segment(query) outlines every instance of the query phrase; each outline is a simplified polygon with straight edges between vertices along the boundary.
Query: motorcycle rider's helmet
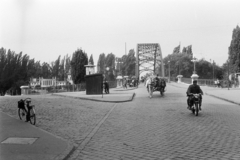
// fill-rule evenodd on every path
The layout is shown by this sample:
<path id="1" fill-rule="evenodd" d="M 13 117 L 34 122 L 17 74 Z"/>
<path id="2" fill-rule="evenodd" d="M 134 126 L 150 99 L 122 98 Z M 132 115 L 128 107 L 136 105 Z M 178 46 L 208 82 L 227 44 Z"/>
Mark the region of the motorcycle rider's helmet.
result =
<path id="1" fill-rule="evenodd" d="M 197 80 L 193 80 L 193 84 L 197 84 Z"/>

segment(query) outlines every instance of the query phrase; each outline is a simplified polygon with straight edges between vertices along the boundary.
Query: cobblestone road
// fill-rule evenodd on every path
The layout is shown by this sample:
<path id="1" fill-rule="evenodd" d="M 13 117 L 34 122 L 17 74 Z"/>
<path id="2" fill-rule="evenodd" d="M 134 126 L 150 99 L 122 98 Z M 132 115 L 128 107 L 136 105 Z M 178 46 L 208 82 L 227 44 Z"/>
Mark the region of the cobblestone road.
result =
<path id="1" fill-rule="evenodd" d="M 148 99 L 145 88 L 138 88 L 134 101 L 127 103 L 119 104 L 112 112 L 91 140 L 82 151 L 77 152 L 69 159 L 110 159 L 108 160 L 116 159 L 131 160 L 144 159 L 148 160 L 177 159 L 240 159 L 240 107 L 235 105 L 206 96 L 204 96 L 204 103 L 203 110 L 197 118 L 186 109 L 186 90 L 169 86 L 167 91 L 165 97 L 160 97 L 159 93 L 155 92 L 152 99 Z"/>
<path id="2" fill-rule="evenodd" d="M 105 103 L 90 101 L 68 98 L 64 98 L 56 96 L 46 95 L 37 95 L 33 96 L 29 96 L 32 100 L 32 104 L 34 104 L 36 109 L 37 119 L 36 126 L 53 134 L 61 137 L 69 141 L 72 145 L 77 146 L 82 142 L 85 138 L 96 126 L 103 117 L 107 114 L 114 104 L 110 103 Z M 11 96 L 7 97 L 0 97 L 0 109 L 4 112 L 9 114 L 18 119 L 19 119 L 17 111 L 17 101 L 18 101 L 27 97 L 21 96 Z"/>
<path id="3" fill-rule="evenodd" d="M 38 119 L 37 126 L 72 142 L 77 148 L 68 159 L 71 160 L 87 159 L 92 160 L 137 160 L 142 159 L 151 160 L 174 159 L 172 160 L 203 159 L 211 159 L 215 160 L 220 159 L 240 160 L 240 106 L 234 105 L 230 103 L 207 96 L 203 96 L 203 110 L 197 118 L 187 110 L 186 101 L 185 89 L 168 86 L 167 91 L 164 97 L 160 97 L 160 93 L 154 92 L 152 99 L 149 99 L 145 88 L 141 87 L 136 90 L 136 96 L 132 102 L 114 104 L 71 99 L 51 96 L 43 96 L 35 99 L 32 96 L 33 102 L 37 107 Z M 1 98 L 1 110 L 17 117 L 16 114 L 16 103 L 19 97 Z"/>

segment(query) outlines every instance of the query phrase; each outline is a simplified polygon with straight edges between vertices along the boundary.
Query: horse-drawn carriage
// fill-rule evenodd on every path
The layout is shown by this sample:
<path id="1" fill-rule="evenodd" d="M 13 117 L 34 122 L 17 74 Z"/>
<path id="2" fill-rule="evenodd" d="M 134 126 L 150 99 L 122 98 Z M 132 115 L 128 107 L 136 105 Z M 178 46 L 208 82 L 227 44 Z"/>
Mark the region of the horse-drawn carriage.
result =
<path id="1" fill-rule="evenodd" d="M 149 81 L 148 79 L 146 86 L 147 84 L 147 88 L 149 93 L 149 96 L 151 99 L 153 92 L 158 91 L 159 91 L 161 96 L 163 96 L 165 91 L 166 83 L 165 79 L 163 78 L 157 78 L 159 77 L 151 78 L 153 77 L 149 78 Z"/>

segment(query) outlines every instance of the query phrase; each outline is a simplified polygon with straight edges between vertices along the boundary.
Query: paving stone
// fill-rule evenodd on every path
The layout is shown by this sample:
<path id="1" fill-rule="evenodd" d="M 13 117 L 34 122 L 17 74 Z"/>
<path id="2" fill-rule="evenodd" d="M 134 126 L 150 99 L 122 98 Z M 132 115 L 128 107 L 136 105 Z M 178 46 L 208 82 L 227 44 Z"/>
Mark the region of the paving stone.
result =
<path id="1" fill-rule="evenodd" d="M 37 126 L 61 137 L 75 144 L 77 149 L 73 153 L 68 159 L 70 160 L 81 159 L 87 159 L 91 160 L 100 159 L 114 159 L 118 160 L 123 159 L 147 159 L 151 160 L 164 159 L 174 160 L 188 159 L 192 160 L 211 159 L 240 159 L 240 107 L 236 105 L 208 96 L 203 96 L 203 111 L 200 112 L 198 117 L 194 116 L 187 108 L 186 103 L 186 90 L 183 88 L 177 88 L 169 85 L 165 96 L 161 97 L 159 93 L 155 92 L 150 100 L 145 88 L 139 87 L 136 91 L 136 95 L 133 102 L 119 103 L 91 136 L 91 138 L 85 143 L 83 148 L 78 148 L 86 138 L 109 112 L 115 105 L 111 103 L 107 103 L 73 99 L 50 96 L 40 96 L 32 97 L 33 104 L 36 104 L 37 118 Z M 5 112 L 18 118 L 17 113 L 17 101 L 22 97 L 3 97 L 1 101 L 0 109 Z"/>

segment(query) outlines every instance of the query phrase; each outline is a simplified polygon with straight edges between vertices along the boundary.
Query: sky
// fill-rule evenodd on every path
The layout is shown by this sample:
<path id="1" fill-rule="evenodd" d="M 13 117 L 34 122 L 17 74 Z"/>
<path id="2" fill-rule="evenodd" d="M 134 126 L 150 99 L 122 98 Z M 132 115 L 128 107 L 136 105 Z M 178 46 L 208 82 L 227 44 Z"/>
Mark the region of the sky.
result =
<path id="1" fill-rule="evenodd" d="M 96 65 L 100 54 L 103 53 L 107 54 L 112 53 L 121 58 L 125 53 L 125 47 L 127 52 L 131 49 L 136 50 L 137 43 L 160 43 L 163 58 L 172 53 L 174 48 L 181 44 L 181 49 L 191 44 L 194 57 L 199 59 L 203 58 L 208 61 L 213 60 L 219 65 L 225 63 L 228 57 L 228 50 L 232 37 L 232 31 L 240 22 L 240 12 L 239 8 L 240 4 L 240 0 L 0 0 L 1 4 L 0 17 L 0 47 L 20 53 L 26 54 L 36 61 L 47 62 L 55 61 L 59 56 L 72 55 L 76 50 L 80 48 L 86 52 L 88 56 L 93 55 L 95 65 Z"/>

